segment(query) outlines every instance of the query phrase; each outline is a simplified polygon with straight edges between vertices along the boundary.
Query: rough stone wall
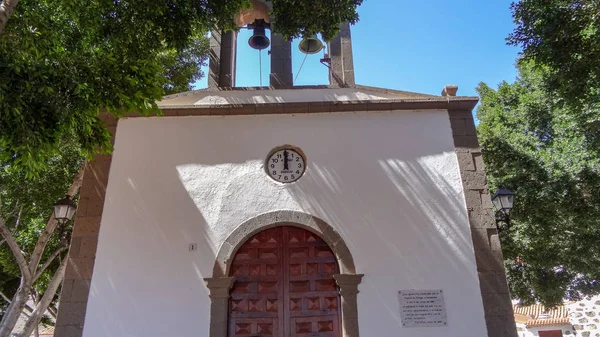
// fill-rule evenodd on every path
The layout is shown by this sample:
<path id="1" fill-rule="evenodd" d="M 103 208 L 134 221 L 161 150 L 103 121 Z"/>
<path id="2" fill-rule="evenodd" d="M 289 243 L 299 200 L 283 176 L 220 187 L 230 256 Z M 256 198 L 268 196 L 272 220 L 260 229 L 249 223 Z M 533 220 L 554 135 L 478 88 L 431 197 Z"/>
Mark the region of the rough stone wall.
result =
<path id="1" fill-rule="evenodd" d="M 340 26 L 340 33 L 329 43 L 329 51 L 331 59 L 330 80 L 330 85 L 343 87 L 355 85 L 355 80 L 353 60 L 351 32 L 349 23 L 342 23 Z"/>
<path id="2" fill-rule="evenodd" d="M 594 297 L 566 305 L 569 311 L 571 323 L 574 331 L 577 336 L 586 337 L 600 337 L 600 296 L 594 296 Z"/>
<path id="3" fill-rule="evenodd" d="M 88 162 L 85 172 L 79 198 L 78 208 L 68 256 L 68 263 L 63 282 L 60 297 L 60 307 L 57 319 L 54 335 L 58 337 L 78 337 L 82 335 L 85 317 L 97 247 L 100 224 L 103 211 L 106 188 L 112 156 L 108 155 L 96 155 L 93 161 Z M 114 138 L 117 123 L 116 119 L 107 116 L 103 119 Z"/>
<path id="4" fill-rule="evenodd" d="M 472 113 L 470 110 L 448 110 L 463 186 L 465 196 L 476 260 L 488 334 L 488 337 L 516 337 L 517 333 L 514 318 L 504 266 L 499 237 L 495 224 L 493 209 L 490 196 L 481 152 L 478 141 Z"/>

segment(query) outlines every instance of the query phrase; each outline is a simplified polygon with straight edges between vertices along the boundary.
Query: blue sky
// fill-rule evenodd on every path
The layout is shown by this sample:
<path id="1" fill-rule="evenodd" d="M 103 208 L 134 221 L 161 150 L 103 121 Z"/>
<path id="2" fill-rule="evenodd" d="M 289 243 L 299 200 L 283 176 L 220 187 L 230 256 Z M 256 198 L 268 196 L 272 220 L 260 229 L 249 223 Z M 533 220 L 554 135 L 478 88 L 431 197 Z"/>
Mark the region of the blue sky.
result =
<path id="1" fill-rule="evenodd" d="M 460 95 L 476 95 L 475 87 L 482 81 L 493 87 L 504 80 L 512 82 L 517 74 L 514 65 L 519 49 L 506 45 L 505 38 L 514 29 L 509 7 L 512 1 L 504 0 L 483 1 L 479 0 L 440 0 L 418 1 L 386 0 L 366 0 L 359 9 L 360 21 L 352 27 L 352 33 L 355 71 L 357 84 L 426 93 L 438 95 L 445 84 L 458 84 Z M 248 47 L 247 40 L 252 32 L 243 29 L 238 36 L 237 86 L 258 86 L 260 81 L 259 70 L 259 52 Z M 327 84 L 327 68 L 319 63 L 319 59 L 323 57 L 323 52 L 308 56 L 300 73 L 298 71 L 305 56 L 297 50 L 298 41 L 293 42 L 293 71 L 297 85 L 316 84 Z M 267 52 L 262 50 L 262 85 L 268 85 L 269 64 Z M 206 87 L 206 77 L 197 83 L 198 88 Z"/>

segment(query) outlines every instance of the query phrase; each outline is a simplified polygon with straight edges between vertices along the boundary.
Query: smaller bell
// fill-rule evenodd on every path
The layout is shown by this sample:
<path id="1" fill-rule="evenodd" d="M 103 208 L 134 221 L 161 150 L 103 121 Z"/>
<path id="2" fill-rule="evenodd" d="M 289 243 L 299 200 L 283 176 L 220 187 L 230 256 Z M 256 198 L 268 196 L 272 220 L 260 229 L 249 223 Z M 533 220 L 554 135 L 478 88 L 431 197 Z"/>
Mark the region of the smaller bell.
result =
<path id="1" fill-rule="evenodd" d="M 315 54 L 322 50 L 324 47 L 323 43 L 315 36 L 317 35 L 313 35 L 311 36 L 303 39 L 299 44 L 299 49 L 302 53 L 309 54 Z"/>
<path id="2" fill-rule="evenodd" d="M 268 48 L 270 45 L 270 41 L 266 34 L 266 26 L 262 20 L 256 20 L 253 25 L 254 26 L 253 31 L 253 35 L 249 38 L 248 43 L 252 49 L 262 50 Z"/>

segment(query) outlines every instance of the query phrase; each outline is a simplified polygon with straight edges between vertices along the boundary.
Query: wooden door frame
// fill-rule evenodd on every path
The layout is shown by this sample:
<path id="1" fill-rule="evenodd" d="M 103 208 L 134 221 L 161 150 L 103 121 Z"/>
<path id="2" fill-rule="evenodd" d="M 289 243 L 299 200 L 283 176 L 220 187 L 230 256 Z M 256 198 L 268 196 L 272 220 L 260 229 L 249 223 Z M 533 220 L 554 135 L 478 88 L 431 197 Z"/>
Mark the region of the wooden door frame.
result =
<path id="1" fill-rule="evenodd" d="M 346 244 L 339 234 L 329 225 L 317 217 L 301 212 L 287 210 L 267 213 L 260 215 L 245 222 L 232 232 L 223 244 L 218 252 L 213 270 L 213 277 L 204 279 L 210 292 L 209 296 L 211 300 L 209 337 L 227 337 L 228 319 L 229 310 L 228 305 L 230 289 L 235 279 L 228 276 L 231 262 L 239 248 L 251 237 L 259 232 L 269 228 L 283 225 L 299 227 L 310 231 L 318 235 L 327 243 L 335 255 L 340 269 L 340 274 L 333 275 L 340 290 L 341 303 L 342 337 L 359 337 L 357 300 L 358 288 L 363 276 L 362 274 L 357 274 L 352 256 Z"/>

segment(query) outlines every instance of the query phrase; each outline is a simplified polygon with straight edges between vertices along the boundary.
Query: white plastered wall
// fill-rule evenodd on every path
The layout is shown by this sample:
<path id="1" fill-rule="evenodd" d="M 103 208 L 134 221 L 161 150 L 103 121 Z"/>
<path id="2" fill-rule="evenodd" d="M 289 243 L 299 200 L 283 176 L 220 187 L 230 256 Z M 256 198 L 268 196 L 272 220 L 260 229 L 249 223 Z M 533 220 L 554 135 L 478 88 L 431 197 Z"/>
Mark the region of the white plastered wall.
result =
<path id="1" fill-rule="evenodd" d="M 83 337 L 136 336 L 157 336 L 200 337 L 208 335 L 210 302 L 203 278 L 211 277 L 216 252 L 230 232 L 245 221 L 263 213 L 278 210 L 296 210 L 317 216 L 336 229 L 350 248 L 358 272 L 365 275 L 359 287 L 358 305 L 361 336 L 435 336 L 458 337 L 487 335 L 464 197 L 447 113 L 438 111 L 390 111 L 326 114 L 210 117 L 136 118 L 119 121 Z M 436 328 L 401 328 L 398 291 L 406 289 L 444 289 L 449 326 Z M 282 185 L 266 177 L 262 164 L 271 149 L 285 143 L 302 148 L 307 158 L 307 172 L 297 183 Z M 188 251 L 189 243 L 197 243 L 198 251 Z"/>

